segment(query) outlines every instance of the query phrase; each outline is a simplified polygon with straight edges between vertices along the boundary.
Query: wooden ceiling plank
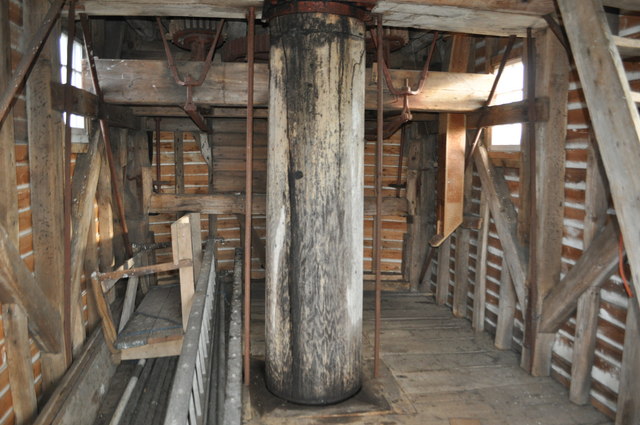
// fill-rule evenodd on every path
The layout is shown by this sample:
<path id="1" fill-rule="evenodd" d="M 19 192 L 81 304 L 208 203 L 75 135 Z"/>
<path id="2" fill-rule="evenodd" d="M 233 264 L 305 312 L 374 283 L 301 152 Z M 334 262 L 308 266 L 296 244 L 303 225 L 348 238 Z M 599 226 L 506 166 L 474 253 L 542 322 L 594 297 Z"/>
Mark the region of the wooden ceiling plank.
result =
<path id="1" fill-rule="evenodd" d="M 520 37 L 525 37 L 527 27 L 536 28 L 542 28 L 547 25 L 541 15 L 531 14 L 525 14 L 519 11 L 509 12 L 486 9 L 473 9 L 468 7 L 458 6 L 419 3 L 403 0 L 383 0 L 378 3 L 372 12 L 383 14 L 383 21 L 386 26 L 419 28 L 433 30 L 497 36 L 503 36 L 516 35 Z"/>

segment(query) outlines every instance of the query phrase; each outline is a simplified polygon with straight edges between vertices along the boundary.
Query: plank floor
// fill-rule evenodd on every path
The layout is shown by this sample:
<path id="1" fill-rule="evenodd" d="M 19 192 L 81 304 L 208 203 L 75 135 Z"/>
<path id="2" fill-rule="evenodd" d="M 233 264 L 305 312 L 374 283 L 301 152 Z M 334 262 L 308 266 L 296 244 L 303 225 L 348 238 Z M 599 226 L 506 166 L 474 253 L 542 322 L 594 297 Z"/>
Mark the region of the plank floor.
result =
<path id="1" fill-rule="evenodd" d="M 611 421 L 591 406 L 578 406 L 570 402 L 565 388 L 550 378 L 533 378 L 519 367 L 517 354 L 512 351 L 499 351 L 494 346 L 491 336 L 486 333 L 475 334 L 467 320 L 454 318 L 448 308 L 434 305 L 432 297 L 414 294 L 384 293 L 382 307 L 382 377 L 371 379 L 371 359 L 373 355 L 373 294 L 365 295 L 364 328 L 364 353 L 365 363 L 363 391 L 372 396 L 323 408 L 292 405 L 275 398 L 264 389 L 259 365 L 254 368 L 253 384 L 245 393 L 244 423 L 248 425 L 267 424 L 316 424 L 314 423 L 456 425 L 610 425 Z M 252 318 L 252 355 L 256 364 L 260 365 L 264 351 L 264 308 L 260 291 L 255 291 Z"/>

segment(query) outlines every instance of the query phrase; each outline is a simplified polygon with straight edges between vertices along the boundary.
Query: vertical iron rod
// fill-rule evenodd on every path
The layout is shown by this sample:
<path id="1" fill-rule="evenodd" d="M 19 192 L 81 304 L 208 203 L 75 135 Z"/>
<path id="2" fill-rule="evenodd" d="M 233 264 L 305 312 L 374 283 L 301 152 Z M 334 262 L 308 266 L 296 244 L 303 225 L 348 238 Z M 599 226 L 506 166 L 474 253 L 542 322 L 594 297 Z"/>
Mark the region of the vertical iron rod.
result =
<path id="1" fill-rule="evenodd" d="M 70 88 L 72 84 L 72 80 L 73 70 L 72 66 L 73 60 L 73 47 L 75 39 L 75 0 L 71 0 L 69 4 L 68 25 L 67 37 L 68 36 L 66 63 L 66 83 L 64 93 L 64 116 L 66 117 L 64 139 L 64 230 L 64 277 L 63 302 L 64 306 L 63 331 L 65 346 L 65 353 L 67 357 L 67 364 L 71 362 L 72 343 L 71 328 L 71 307 L 72 299 L 71 289 L 72 285 L 71 278 L 71 231 L 72 198 L 71 175 L 71 159 L 72 155 L 71 150 L 72 145 L 71 116 L 69 112 L 71 105 Z"/>
<path id="2" fill-rule="evenodd" d="M 116 201 L 118 213 L 122 228 L 125 248 L 128 257 L 133 257 L 132 247 L 129 238 L 120 183 L 114 161 L 110 138 L 109 127 L 105 119 L 101 118 L 99 122 L 109 166 L 113 194 Z M 99 106 L 104 103 L 103 94 L 100 87 L 95 62 L 91 31 L 89 20 L 86 14 L 82 13 L 80 15 L 87 56 L 89 63 L 89 68 L 95 92 L 98 98 Z"/>
<path id="3" fill-rule="evenodd" d="M 378 15 L 377 24 L 377 35 L 378 39 L 377 52 L 378 80 L 377 78 L 377 133 L 376 156 L 376 177 L 375 181 L 376 189 L 376 213 L 374 221 L 374 243 L 375 291 L 375 309 L 374 342 L 374 377 L 379 377 L 380 349 L 381 313 L 381 264 L 382 214 L 382 175 L 383 143 L 383 126 L 384 122 L 383 109 L 383 62 L 384 64 L 382 17 Z"/>
<path id="4" fill-rule="evenodd" d="M 244 231 L 244 322 L 244 385 L 250 385 L 250 338 L 251 298 L 251 239 L 252 217 L 252 185 L 253 175 L 252 171 L 253 155 L 253 133 L 254 71 L 254 43 L 255 21 L 255 8 L 250 6 L 248 14 L 247 55 L 248 72 L 247 97 L 246 142 L 245 192 Z"/>

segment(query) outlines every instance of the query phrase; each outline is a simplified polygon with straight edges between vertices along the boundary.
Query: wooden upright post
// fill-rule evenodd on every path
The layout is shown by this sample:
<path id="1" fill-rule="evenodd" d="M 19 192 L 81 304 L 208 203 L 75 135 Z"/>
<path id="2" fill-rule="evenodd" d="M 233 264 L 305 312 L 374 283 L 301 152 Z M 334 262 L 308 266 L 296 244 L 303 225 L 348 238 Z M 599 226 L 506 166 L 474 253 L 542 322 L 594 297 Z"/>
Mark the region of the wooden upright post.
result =
<path id="1" fill-rule="evenodd" d="M 13 408 L 18 425 L 30 422 L 37 410 L 37 400 L 35 391 L 28 331 L 28 319 L 22 308 L 16 304 L 4 304 L 2 308 L 2 319 L 4 330 L 9 378 L 13 401 Z M 0 188 L 0 222 L 6 229 L 11 243 L 19 247 L 19 225 L 18 202 L 15 156 L 15 144 L 13 115 L 10 111 L 0 129 Z M 9 8 L 9 2 L 1 2 L 0 7 L 0 92 L 4 92 L 7 83 L 11 77 L 11 46 Z"/>
<path id="2" fill-rule="evenodd" d="M 536 376 L 545 376 L 550 374 L 552 346 L 556 335 L 540 333 L 539 324 L 544 298 L 559 281 L 561 269 L 564 189 L 563 185 L 556 183 L 564 181 L 565 167 L 564 141 L 566 137 L 567 113 L 567 98 L 569 67 L 566 52 L 551 30 L 536 37 L 536 96 L 549 96 L 550 116 L 548 122 L 536 124 L 535 140 L 528 141 L 535 144 L 535 157 L 536 171 L 535 175 L 536 201 L 536 211 L 531 217 L 529 284 L 534 286 L 536 296 L 530 299 L 532 319 L 530 346 L 523 349 L 522 366 Z"/>
<path id="3" fill-rule="evenodd" d="M 64 309 L 71 308 L 63 302 L 64 275 L 63 198 L 63 163 L 64 159 L 61 115 L 52 110 L 51 82 L 59 73 L 59 69 L 53 65 L 58 63 L 57 32 L 55 28 L 34 66 L 26 85 L 31 196 L 32 223 L 35 264 L 35 278 L 50 303 L 59 309 L 60 317 L 64 317 Z M 59 340 L 64 342 L 65 350 L 59 354 L 43 354 L 43 385 L 45 394 L 50 392 L 64 372 L 70 359 L 71 340 L 69 335 L 64 336 L 61 327 Z M 30 34 L 37 32 L 49 5 L 39 0 L 24 0 L 25 31 Z"/>
<path id="4" fill-rule="evenodd" d="M 310 404 L 322 404 L 340 401 L 354 394 L 361 386 L 363 187 L 364 97 L 365 72 L 364 25 L 359 19 L 332 14 L 302 13 L 271 17 L 269 149 L 267 195 L 266 334 L 266 379 L 268 388 L 277 395 L 292 401 Z"/>

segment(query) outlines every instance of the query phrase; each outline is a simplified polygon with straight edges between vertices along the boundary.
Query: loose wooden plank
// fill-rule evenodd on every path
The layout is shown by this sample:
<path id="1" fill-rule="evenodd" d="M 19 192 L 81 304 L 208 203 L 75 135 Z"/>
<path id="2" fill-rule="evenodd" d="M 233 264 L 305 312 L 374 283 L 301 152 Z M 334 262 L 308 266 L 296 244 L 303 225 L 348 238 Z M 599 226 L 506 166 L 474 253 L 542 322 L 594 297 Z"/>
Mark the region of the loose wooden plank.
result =
<path id="1" fill-rule="evenodd" d="M 526 304 L 525 287 L 527 264 L 525 249 L 519 242 L 516 235 L 517 215 L 510 197 L 510 192 L 503 175 L 489 160 L 488 153 L 484 146 L 478 146 L 473 156 L 476 167 L 482 183 L 483 191 L 487 191 L 487 198 L 492 216 L 494 220 L 509 270 L 522 311 L 526 311 Z"/>
<path id="2" fill-rule="evenodd" d="M 96 65 L 106 103 L 136 105 L 175 105 L 185 101 L 186 92 L 184 87 L 176 85 L 164 60 L 122 60 L 96 59 Z M 475 110 L 481 106 L 488 95 L 493 79 L 491 75 L 465 73 L 451 73 L 431 71 L 421 94 L 410 98 L 411 111 L 442 111 L 463 112 Z M 193 102 L 218 106 L 245 106 L 247 101 L 246 92 L 247 66 L 240 63 L 217 63 L 212 66 L 203 85 L 194 89 Z M 268 84 L 269 74 L 266 64 L 255 64 L 255 107 L 265 107 L 268 103 Z M 365 108 L 373 111 L 376 107 L 376 78 L 368 69 L 365 81 Z M 407 78 L 411 81 L 418 81 L 420 71 L 400 70 L 392 70 L 391 75 L 396 86 L 402 86 Z M 402 110 L 402 100 L 385 92 L 384 102 L 386 110 Z M 192 62 L 179 65 L 181 74 L 199 75 L 201 63 Z"/>
<path id="3" fill-rule="evenodd" d="M 632 98 L 624 67 L 613 42 L 605 15 L 599 0 L 559 0 L 558 4 L 571 46 L 590 114 L 591 119 L 598 143 L 599 149 L 609 182 L 631 269 L 633 286 L 636 294 L 640 293 L 640 198 L 628 196 L 628 187 L 640 187 L 640 174 L 633 172 L 640 160 L 640 117 Z M 638 297 L 634 297 L 635 304 L 639 302 Z"/>
<path id="4" fill-rule="evenodd" d="M 94 202 L 100 173 L 102 158 L 102 152 L 99 133 L 97 131 L 91 141 L 88 153 L 79 155 L 76 160 L 72 184 L 72 202 L 71 219 L 73 232 L 71 244 L 71 324 L 73 351 L 77 352 L 85 341 L 85 329 L 82 311 L 81 281 L 84 270 L 84 263 L 88 239 L 89 231 L 93 217 Z"/>
<path id="5" fill-rule="evenodd" d="M 172 246 L 173 260 L 176 264 L 183 260 L 193 260 L 198 257 L 198 253 L 194 249 L 195 240 L 199 235 L 200 214 L 192 213 L 182 217 L 171 225 Z M 182 318 L 184 330 L 186 328 L 195 290 L 195 283 L 197 280 L 199 271 L 194 263 L 193 265 L 185 267 L 181 267 L 179 272 L 180 278 L 180 294 L 182 310 Z M 192 222 L 198 225 L 198 232 L 192 232 Z M 200 245 L 200 256 L 201 254 L 201 243 Z"/>
<path id="6" fill-rule="evenodd" d="M 576 329 L 574 340 L 569 397 L 575 404 L 587 404 L 590 399 L 591 376 L 597 332 L 600 303 L 600 288 L 591 288 L 581 295 L 578 301 L 576 320 Z M 585 216 L 583 238 L 585 248 L 589 247 L 598 229 L 603 226 L 607 218 L 608 203 L 607 198 L 607 192 L 603 178 L 603 173 L 594 148 L 590 145 L 587 163 L 587 174 L 585 194 Z"/>
<path id="7" fill-rule="evenodd" d="M 573 267 L 565 276 L 560 283 L 553 288 L 547 295 L 543 304 L 542 315 L 540 326 L 540 331 L 544 333 L 555 333 L 569 317 L 575 308 L 579 297 L 586 290 L 591 287 L 596 287 L 604 283 L 616 269 L 618 262 L 617 237 L 618 233 L 613 221 L 601 228 L 591 244 Z"/>
<path id="8" fill-rule="evenodd" d="M 44 293 L 23 261 L 16 247 L 10 240 L 4 226 L 0 225 L 0 302 L 4 304 L 19 304 L 29 317 L 29 328 L 34 339 L 43 351 L 56 353 L 63 348 L 58 336 L 61 325 L 60 313 L 46 297 Z"/>
<path id="9" fill-rule="evenodd" d="M 42 49 L 39 58 L 34 65 L 26 85 L 27 122 L 31 200 L 33 245 L 34 251 L 35 280 L 41 288 L 45 299 L 58 311 L 58 320 L 64 316 L 64 308 L 71 308 L 63 300 L 64 284 L 63 187 L 62 189 L 64 159 L 61 115 L 52 111 L 51 83 L 54 73 L 59 73 L 58 69 L 53 69 L 54 58 L 58 51 L 56 38 L 51 36 Z M 60 342 L 53 345 L 60 354 L 46 354 L 43 358 L 43 385 L 45 393 L 49 393 L 66 369 L 70 356 L 71 341 L 69 335 L 64 336 L 63 327 L 59 325 L 56 329 L 57 334 L 52 334 Z M 34 34 L 40 26 L 49 4 L 36 0 L 25 0 L 23 4 L 25 20 L 24 31 L 28 34 Z M 27 314 L 31 317 L 30 310 L 26 308 Z M 56 315 L 50 321 L 55 322 Z"/>
<path id="10" fill-rule="evenodd" d="M 35 389 L 28 328 L 28 317 L 20 306 L 15 304 L 3 304 L 2 309 L 2 320 L 4 328 L 5 342 L 7 353 L 7 363 L 16 423 L 21 424 L 31 423 L 37 412 L 37 401 Z"/>
<path id="11" fill-rule="evenodd" d="M 510 273 L 506 263 L 507 262 L 503 257 L 500 287 L 500 292 L 498 318 L 496 325 L 496 333 L 494 343 L 497 348 L 503 350 L 510 350 L 512 346 L 514 318 L 516 307 L 516 296 L 512 282 L 510 277 Z"/>

